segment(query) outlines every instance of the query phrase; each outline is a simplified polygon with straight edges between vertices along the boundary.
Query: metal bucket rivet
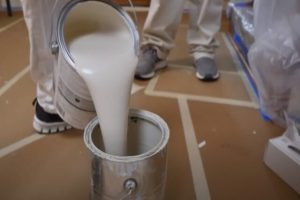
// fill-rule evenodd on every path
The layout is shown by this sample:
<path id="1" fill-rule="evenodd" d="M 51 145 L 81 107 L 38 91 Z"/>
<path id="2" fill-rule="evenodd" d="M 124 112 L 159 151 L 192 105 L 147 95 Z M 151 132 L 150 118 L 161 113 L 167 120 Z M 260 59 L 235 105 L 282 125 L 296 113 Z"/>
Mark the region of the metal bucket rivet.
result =
<path id="1" fill-rule="evenodd" d="M 135 179 L 129 179 L 125 181 L 124 184 L 124 188 L 126 192 L 130 193 L 134 192 L 137 188 L 138 184 L 137 186 L 137 183 Z"/>

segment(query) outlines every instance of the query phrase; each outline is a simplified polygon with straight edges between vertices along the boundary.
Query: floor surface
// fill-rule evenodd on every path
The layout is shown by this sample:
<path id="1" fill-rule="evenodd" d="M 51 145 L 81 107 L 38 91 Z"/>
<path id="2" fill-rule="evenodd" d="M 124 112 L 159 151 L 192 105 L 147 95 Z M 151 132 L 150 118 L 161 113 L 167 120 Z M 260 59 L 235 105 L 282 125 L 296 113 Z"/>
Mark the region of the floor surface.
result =
<path id="1" fill-rule="evenodd" d="M 227 29 L 223 27 L 218 36 L 220 47 L 215 58 L 221 73 L 220 81 L 205 83 L 196 79 L 191 57 L 187 54 L 187 45 L 185 41 L 187 27 L 187 21 L 184 17 L 176 38 L 176 45 L 169 58 L 169 67 L 159 73 L 149 81 L 134 81 L 134 87 L 138 89 L 131 97 L 131 107 L 148 110 L 161 116 L 168 123 L 170 130 L 170 140 L 168 146 L 168 174 L 166 190 L 166 200 L 192 200 L 196 199 L 231 200 L 293 200 L 300 199 L 299 195 L 269 169 L 263 162 L 264 149 L 269 139 L 281 135 L 284 130 L 273 123 L 263 121 L 259 113 L 256 99 L 252 92 L 242 67 L 226 33 Z M 0 12 L 0 156 L 0 200 L 83 200 L 88 199 L 90 187 L 90 157 L 84 144 L 82 131 L 73 129 L 62 134 L 58 134 L 45 136 L 35 133 L 32 127 L 32 119 L 34 112 L 34 108 L 31 103 L 35 97 L 35 85 L 30 76 L 29 66 L 29 48 L 27 30 L 21 14 L 16 12 L 11 18 Z M 140 31 L 145 18 L 146 12 L 138 12 L 139 26 Z"/>

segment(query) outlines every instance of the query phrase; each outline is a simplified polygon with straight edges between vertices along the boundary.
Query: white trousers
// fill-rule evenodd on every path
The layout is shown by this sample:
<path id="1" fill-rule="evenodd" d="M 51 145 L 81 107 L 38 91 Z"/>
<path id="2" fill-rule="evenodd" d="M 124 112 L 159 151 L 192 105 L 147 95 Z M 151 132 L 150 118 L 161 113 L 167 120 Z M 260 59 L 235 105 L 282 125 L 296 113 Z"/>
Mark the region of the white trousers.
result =
<path id="1" fill-rule="evenodd" d="M 216 34 L 220 28 L 223 4 L 223 0 L 191 0 L 190 13 L 190 20 L 187 37 L 187 41 L 189 45 L 189 51 L 195 60 L 201 57 L 214 57 L 214 52 L 218 45 L 215 39 Z M 184 10 L 186 0 L 151 0 L 149 12 L 144 26 L 143 45 L 152 45 L 157 49 L 158 55 L 161 59 L 165 59 L 168 55 L 170 51 L 174 46 L 174 40 L 178 27 L 180 23 L 182 14 Z"/>
<path id="2" fill-rule="evenodd" d="M 21 0 L 24 16 L 28 31 L 30 44 L 30 60 L 31 72 L 33 80 L 37 83 L 37 98 L 40 105 L 48 112 L 52 113 L 56 113 L 56 109 L 54 105 L 54 94 L 53 77 L 53 73 L 56 62 L 55 56 L 51 54 L 50 44 L 51 36 L 51 29 L 53 21 L 52 17 L 58 15 L 59 8 L 65 4 L 69 0 Z"/>

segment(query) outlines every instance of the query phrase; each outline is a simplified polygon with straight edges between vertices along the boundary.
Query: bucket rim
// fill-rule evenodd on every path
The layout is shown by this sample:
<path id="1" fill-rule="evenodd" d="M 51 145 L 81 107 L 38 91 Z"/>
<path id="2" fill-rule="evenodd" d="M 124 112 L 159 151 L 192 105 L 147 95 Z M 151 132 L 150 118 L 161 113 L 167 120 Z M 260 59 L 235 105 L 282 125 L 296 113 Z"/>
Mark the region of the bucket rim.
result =
<path id="1" fill-rule="evenodd" d="M 94 129 L 98 124 L 98 117 L 93 118 L 87 125 L 84 131 L 84 142 L 86 146 L 93 155 L 103 160 L 108 160 L 113 162 L 117 162 L 130 163 L 139 161 L 144 160 L 153 156 L 160 152 L 165 148 L 166 148 L 169 140 L 170 134 L 169 128 L 166 122 L 159 116 L 149 111 L 139 109 L 135 109 L 131 108 L 129 111 L 129 117 L 137 117 L 148 121 L 158 127 L 161 132 L 161 137 L 159 142 L 149 150 L 143 153 L 138 155 L 128 156 L 122 156 L 112 155 L 105 152 L 96 147 L 96 146 L 93 142 L 92 138 L 92 134 Z"/>
<path id="2" fill-rule="evenodd" d="M 110 0 L 72 0 L 65 5 L 60 12 L 57 22 L 57 35 L 56 33 L 58 48 L 60 53 L 61 51 L 63 56 L 69 64 L 74 68 L 75 68 L 74 60 L 68 48 L 67 47 L 64 37 L 64 27 L 66 18 L 68 14 L 74 6 L 75 7 L 77 4 L 92 1 L 100 2 L 108 5 L 115 9 L 120 16 L 126 24 L 132 36 L 135 54 L 138 55 L 139 53 L 139 34 L 137 28 L 137 26 L 126 11 L 118 4 Z"/>

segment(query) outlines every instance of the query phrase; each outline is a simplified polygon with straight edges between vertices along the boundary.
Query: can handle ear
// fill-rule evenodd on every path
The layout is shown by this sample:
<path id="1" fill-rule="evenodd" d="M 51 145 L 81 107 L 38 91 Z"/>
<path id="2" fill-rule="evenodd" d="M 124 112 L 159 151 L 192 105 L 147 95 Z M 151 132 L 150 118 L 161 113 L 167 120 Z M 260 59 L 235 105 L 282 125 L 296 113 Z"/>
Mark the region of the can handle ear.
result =
<path id="1" fill-rule="evenodd" d="M 54 55 L 58 53 L 59 45 L 58 47 L 57 38 L 57 34 L 55 34 L 55 33 L 57 29 L 57 22 L 59 14 L 62 9 L 66 3 L 65 4 L 59 3 L 58 2 L 60 1 L 55 0 L 55 2 L 51 11 L 51 15 L 50 32 L 49 48 L 51 49 L 51 53 L 54 54 Z"/>
<path id="2" fill-rule="evenodd" d="M 50 32 L 49 47 L 51 50 L 52 54 L 57 54 L 59 49 L 58 41 L 57 36 L 58 21 L 61 12 L 64 8 L 70 1 L 68 0 L 55 0 L 55 2 L 51 10 L 51 17 L 50 28 Z"/>

